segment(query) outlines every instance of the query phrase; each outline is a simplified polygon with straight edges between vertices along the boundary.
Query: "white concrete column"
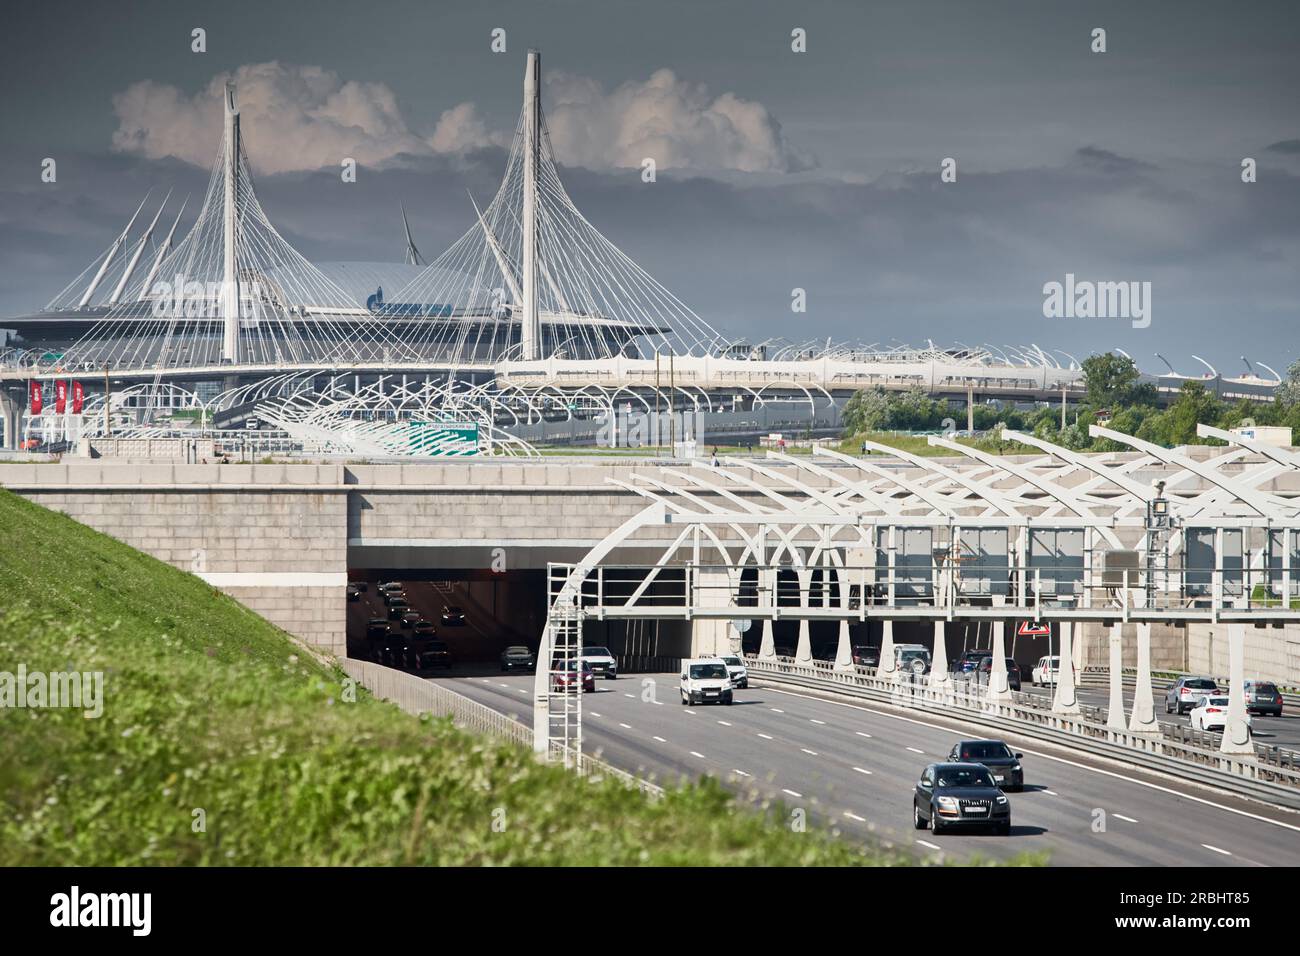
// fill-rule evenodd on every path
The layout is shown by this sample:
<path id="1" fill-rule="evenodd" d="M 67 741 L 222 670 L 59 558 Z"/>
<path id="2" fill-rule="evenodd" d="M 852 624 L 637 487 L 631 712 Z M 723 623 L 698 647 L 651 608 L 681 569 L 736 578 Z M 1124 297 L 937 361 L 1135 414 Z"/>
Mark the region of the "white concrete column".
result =
<path id="1" fill-rule="evenodd" d="M 1132 733 L 1139 733 L 1159 737 L 1161 732 L 1155 716 L 1151 671 L 1151 656 L 1150 651 L 1151 625 L 1147 623 L 1137 623 L 1137 672 L 1134 696 L 1128 729 Z"/>
<path id="2" fill-rule="evenodd" d="M 1255 754 L 1248 724 L 1244 691 L 1244 653 L 1245 625 L 1241 623 L 1227 623 L 1229 649 L 1229 710 L 1220 748 L 1221 753 L 1247 756 Z"/>
<path id="3" fill-rule="evenodd" d="M 834 670 L 842 672 L 852 672 L 856 670 L 853 664 L 849 622 L 842 619 L 839 624 L 839 635 L 836 658 L 834 665 Z"/>
<path id="4" fill-rule="evenodd" d="M 1054 689 L 1052 709 L 1054 713 L 1065 715 L 1078 715 L 1080 711 L 1076 690 L 1075 672 L 1076 668 L 1073 652 L 1073 623 L 1068 621 L 1062 621 L 1059 626 L 1060 632 L 1060 668 Z"/>
<path id="5" fill-rule="evenodd" d="M 776 659 L 773 634 L 773 625 L 771 619 L 764 619 L 762 622 L 762 634 L 758 656 L 760 660 L 773 661 Z"/>
<path id="6" fill-rule="evenodd" d="M 795 663 L 811 665 L 813 661 L 813 656 L 811 650 L 809 621 L 804 618 L 799 620 L 798 640 L 795 658 Z M 809 606 L 809 594 L 812 576 L 812 570 L 800 570 L 796 571 L 798 577 L 800 606 L 805 609 Z"/>
<path id="7" fill-rule="evenodd" d="M 880 659 L 876 676 L 895 681 L 899 676 L 895 663 L 893 635 L 893 620 L 884 620 L 882 624 L 882 642 L 880 652 Z"/>
<path id="8" fill-rule="evenodd" d="M 952 681 L 949 671 L 946 653 L 945 622 L 940 620 L 934 622 L 934 646 L 932 656 L 931 672 L 929 676 L 929 686 L 933 689 L 947 689 L 951 687 Z"/>
<path id="9" fill-rule="evenodd" d="M 732 629 L 728 619 L 702 618 L 692 618 L 691 655 L 701 657 L 718 656 L 732 652 Z M 735 593 L 732 584 L 732 578 L 726 569 L 706 568 L 698 570 L 693 596 L 699 607 L 720 608 L 733 606 Z"/>
<path id="10" fill-rule="evenodd" d="M 1006 664 L 1005 639 L 1005 623 L 1002 619 L 993 622 L 992 660 L 989 684 L 986 699 L 994 703 L 1004 703 L 1011 701 Z"/>
<path id="11" fill-rule="evenodd" d="M 1109 637 L 1109 697 L 1107 727 L 1113 730 L 1126 731 L 1128 726 L 1125 721 L 1122 692 L 1122 624 L 1116 623 L 1111 625 Z"/>

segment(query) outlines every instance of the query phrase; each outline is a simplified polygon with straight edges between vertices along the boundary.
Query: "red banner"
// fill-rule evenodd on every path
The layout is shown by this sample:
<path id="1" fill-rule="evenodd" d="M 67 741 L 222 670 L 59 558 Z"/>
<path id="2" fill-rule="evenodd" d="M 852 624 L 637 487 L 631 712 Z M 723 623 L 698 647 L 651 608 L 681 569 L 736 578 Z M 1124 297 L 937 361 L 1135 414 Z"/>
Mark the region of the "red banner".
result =
<path id="1" fill-rule="evenodd" d="M 29 383 L 29 406 L 31 415 L 37 415 L 41 413 L 43 408 L 42 391 L 42 387 L 40 382 L 34 380 Z"/>
<path id="2" fill-rule="evenodd" d="M 81 381 L 73 381 L 72 386 L 72 414 L 82 414 L 84 405 L 84 389 Z"/>
<path id="3" fill-rule="evenodd" d="M 56 396 L 56 404 L 55 406 L 57 414 L 65 414 L 67 409 L 67 398 L 68 384 L 66 380 L 55 380 Z"/>

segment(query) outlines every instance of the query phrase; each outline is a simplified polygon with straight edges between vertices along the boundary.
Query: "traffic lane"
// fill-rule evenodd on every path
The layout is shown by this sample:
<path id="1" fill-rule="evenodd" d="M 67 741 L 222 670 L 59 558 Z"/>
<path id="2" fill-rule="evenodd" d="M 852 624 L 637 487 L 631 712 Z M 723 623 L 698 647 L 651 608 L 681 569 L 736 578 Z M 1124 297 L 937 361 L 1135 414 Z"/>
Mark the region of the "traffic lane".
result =
<path id="1" fill-rule="evenodd" d="M 924 764 L 943 758 L 962 731 L 934 726 L 929 715 L 884 713 L 768 689 L 740 692 L 738 705 L 688 708 L 663 703 L 678 700 L 675 675 L 649 677 L 655 693 L 646 695 L 639 679 L 634 692 L 620 687 L 634 679 L 618 680 L 608 692 L 584 696 L 585 730 L 589 750 L 598 748 L 611 763 L 658 773 L 731 775 L 789 803 L 804 797 L 822 803 L 845 822 L 904 841 L 910 836 L 911 789 Z M 1277 862 L 1276 833 L 1224 847 L 1222 838 L 1189 839 L 1188 832 L 1224 834 L 1250 820 L 1184 797 L 1155 790 L 1106 770 L 1046 760 L 1027 763 L 1030 792 L 1011 798 L 1018 839 L 968 842 L 960 835 L 958 855 L 971 850 L 998 857 L 1024 849 L 1048 849 L 1056 863 L 1179 865 Z M 531 706 L 531 682 L 528 695 L 509 690 L 510 680 L 481 682 L 480 688 L 499 684 L 492 698 L 516 700 L 520 713 Z M 1098 809 L 1105 811 L 1106 832 L 1093 831 Z M 1016 749 L 1035 754 L 1042 744 L 1026 741 Z M 921 833 L 922 845 L 948 840 Z"/>
<path id="2" fill-rule="evenodd" d="M 1290 749 L 1300 750 L 1300 715 L 1285 710 L 1280 717 L 1251 714 L 1252 733 L 1259 743 Z M 1107 710 L 1109 704 L 1109 689 L 1092 686 L 1076 688 L 1077 699 L 1082 704 Z M 1156 719 L 1162 724 L 1191 727 L 1189 715 L 1177 716 L 1165 712 L 1164 691 L 1155 691 L 1154 696 Z M 1023 691 L 1050 701 L 1053 692 L 1050 687 L 1035 688 L 1026 684 Z M 1126 715 L 1132 712 L 1133 689 L 1129 687 L 1123 690 L 1124 707 Z"/>

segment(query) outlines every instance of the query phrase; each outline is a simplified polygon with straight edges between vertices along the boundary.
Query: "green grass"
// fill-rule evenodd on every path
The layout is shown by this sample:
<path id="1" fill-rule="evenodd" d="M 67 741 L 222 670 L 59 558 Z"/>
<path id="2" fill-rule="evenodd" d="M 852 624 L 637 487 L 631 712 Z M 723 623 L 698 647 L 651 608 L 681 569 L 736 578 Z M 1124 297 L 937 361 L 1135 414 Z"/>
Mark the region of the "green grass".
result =
<path id="1" fill-rule="evenodd" d="M 362 692 L 354 704 L 342 701 L 340 671 L 317 662 L 276 628 L 198 579 L 11 494 L 0 490 L 0 671 L 104 671 L 104 715 L 94 720 L 70 709 L 0 709 L 0 865 L 244 864 L 603 864 L 767 865 L 882 864 L 913 862 L 897 851 L 865 848 L 815 828 L 797 834 L 784 824 L 788 808 L 752 809 L 711 781 L 683 787 L 655 803 L 613 782 L 595 784 L 536 761 L 527 749 L 461 733 L 444 720 L 418 720 Z M 206 831 L 195 833 L 196 809 L 206 816 Z"/>

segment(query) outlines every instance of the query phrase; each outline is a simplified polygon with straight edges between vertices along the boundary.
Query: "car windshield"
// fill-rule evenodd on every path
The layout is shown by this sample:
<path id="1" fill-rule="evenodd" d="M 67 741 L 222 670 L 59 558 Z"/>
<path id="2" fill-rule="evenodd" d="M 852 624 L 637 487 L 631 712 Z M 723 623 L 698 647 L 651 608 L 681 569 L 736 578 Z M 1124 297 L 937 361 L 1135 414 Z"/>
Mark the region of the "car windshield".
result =
<path id="1" fill-rule="evenodd" d="M 949 788 L 972 787 L 990 787 L 994 786 L 991 776 L 987 770 L 981 767 L 944 767 L 939 769 L 938 780 L 938 786 Z"/>
<path id="2" fill-rule="evenodd" d="M 1227 697 L 1216 697 L 1208 696 L 1203 698 L 1202 699 L 1202 706 L 1215 706 L 1219 707 L 1228 706 L 1229 701 Z"/>
<path id="3" fill-rule="evenodd" d="M 1186 681 L 1184 686 L 1190 689 L 1205 690 L 1213 690 L 1217 689 L 1217 685 L 1213 680 L 1207 679 L 1190 679 Z"/>
<path id="4" fill-rule="evenodd" d="M 691 665 L 689 672 L 690 679 L 728 678 L 728 676 L 725 666 L 719 662 L 715 664 L 703 664 Z"/>
<path id="5" fill-rule="evenodd" d="M 588 656 L 599 657 L 607 657 L 611 656 L 607 648 L 601 647 L 588 647 L 584 649 L 584 654 Z"/>
<path id="6" fill-rule="evenodd" d="M 1253 692 L 1272 695 L 1277 694 L 1277 689 L 1275 685 L 1271 683 L 1265 683 L 1262 682 L 1251 685 Z"/>
<path id="7" fill-rule="evenodd" d="M 928 660 L 930 656 L 928 651 L 917 649 L 902 649 L 899 653 L 900 658 L 905 661 L 916 659 Z"/>
<path id="8" fill-rule="evenodd" d="M 1000 742 L 965 743 L 960 750 L 961 759 L 978 761 L 986 759 L 1009 758 L 1011 754 L 1007 746 Z"/>
<path id="9" fill-rule="evenodd" d="M 740 666 L 742 662 L 738 657 L 734 656 L 723 657 L 722 659 L 725 664 L 732 666 Z"/>
<path id="10" fill-rule="evenodd" d="M 506 649 L 506 655 L 527 655 L 529 652 L 527 648 L 523 646 L 511 646 Z"/>

